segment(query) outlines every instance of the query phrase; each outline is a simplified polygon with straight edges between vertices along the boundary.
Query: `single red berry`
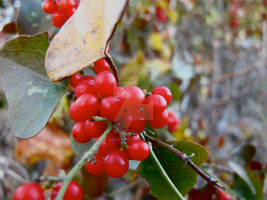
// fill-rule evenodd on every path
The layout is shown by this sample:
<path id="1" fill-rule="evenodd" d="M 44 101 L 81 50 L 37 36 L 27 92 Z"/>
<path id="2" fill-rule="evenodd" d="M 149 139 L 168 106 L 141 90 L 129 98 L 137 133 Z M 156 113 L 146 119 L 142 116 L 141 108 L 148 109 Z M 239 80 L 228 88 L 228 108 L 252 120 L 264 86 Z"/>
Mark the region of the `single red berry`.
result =
<path id="1" fill-rule="evenodd" d="M 98 93 L 93 80 L 84 80 L 80 82 L 79 83 L 75 88 L 75 95 L 77 98 L 82 95 L 85 94 L 91 94 L 97 96 Z"/>
<path id="2" fill-rule="evenodd" d="M 89 75 L 86 75 L 82 77 L 82 80 L 85 80 L 94 81 L 94 77 Z"/>
<path id="3" fill-rule="evenodd" d="M 230 195 L 228 193 L 224 192 L 219 189 L 218 188 L 219 200 L 231 200 L 232 199 Z"/>
<path id="4" fill-rule="evenodd" d="M 151 105 L 152 107 L 153 113 L 157 114 L 162 112 L 166 109 L 167 105 L 167 103 L 165 99 L 161 95 L 155 94 L 150 95 L 145 101 L 146 106 L 147 105 Z M 147 110 L 147 106 L 144 107 L 144 108 L 147 113 L 151 112 L 150 111 L 150 110 L 151 109 Z"/>
<path id="5" fill-rule="evenodd" d="M 168 125 L 168 128 L 169 132 L 173 133 L 177 130 L 178 126 L 178 124 L 170 124 L 172 125 Z"/>
<path id="6" fill-rule="evenodd" d="M 126 87 L 120 92 L 119 97 L 122 101 L 122 108 L 128 111 L 136 111 L 142 107 L 145 100 L 145 95 L 143 91 L 138 87 L 134 86 L 130 86 Z"/>
<path id="7" fill-rule="evenodd" d="M 148 123 L 149 123 L 152 128 L 154 128 L 158 129 L 163 128 L 167 123 L 168 113 L 166 110 L 161 113 L 160 113 L 155 114 L 154 112 L 152 117 L 149 117 Z"/>
<path id="8" fill-rule="evenodd" d="M 72 136 L 74 140 L 80 143 L 85 143 L 90 141 L 91 137 L 86 133 L 85 128 L 85 122 L 83 121 L 81 122 L 79 122 L 74 125 L 72 129 Z"/>
<path id="9" fill-rule="evenodd" d="M 103 134 L 107 127 L 107 126 L 106 122 L 102 121 L 93 121 L 87 120 L 85 123 L 85 130 L 88 136 L 92 138 L 98 137 L 102 135 Z"/>
<path id="10" fill-rule="evenodd" d="M 103 71 L 109 71 L 110 67 L 110 66 L 107 61 L 103 58 L 101 59 L 97 60 L 99 61 L 94 62 L 94 70 L 96 74 L 98 74 Z"/>
<path id="11" fill-rule="evenodd" d="M 45 198 L 43 190 L 40 185 L 40 184 L 32 182 L 30 183 L 26 183 L 22 185 L 19 186 L 15 191 L 13 195 L 13 200 L 45 200 Z"/>
<path id="12" fill-rule="evenodd" d="M 136 133 L 135 135 L 131 136 L 127 136 L 127 143 L 128 145 L 137 140 L 140 140 L 140 135 Z"/>
<path id="13" fill-rule="evenodd" d="M 76 11 L 76 6 L 71 9 L 66 11 L 64 11 L 64 13 L 66 17 L 66 22 Z"/>
<path id="14" fill-rule="evenodd" d="M 103 174 L 105 170 L 104 169 L 104 157 L 100 156 L 102 155 L 96 154 L 95 155 L 95 160 L 90 162 L 87 161 L 85 165 L 85 167 L 90 174 L 98 176 Z"/>
<path id="15" fill-rule="evenodd" d="M 127 171 L 129 167 L 129 161 L 127 157 L 122 151 L 118 150 L 113 150 L 115 151 L 111 151 L 105 158 L 104 161 L 104 165 L 105 171 L 110 177 L 117 178 L 122 177 Z"/>
<path id="16" fill-rule="evenodd" d="M 47 13 L 53 13 L 57 11 L 58 7 L 57 8 L 57 3 L 52 0 L 45 0 L 44 2 L 43 0 L 42 6 L 42 10 Z"/>
<path id="17" fill-rule="evenodd" d="M 77 121 L 82 121 L 89 120 L 98 113 L 99 104 L 97 99 L 94 95 L 88 94 L 83 94 L 72 103 L 70 107 L 70 115 L 74 121 L 79 122 Z"/>
<path id="18" fill-rule="evenodd" d="M 169 104 L 171 103 L 172 96 L 171 92 L 167 87 L 163 86 L 157 86 L 159 87 L 155 87 L 152 91 L 152 94 L 158 94 L 164 97 L 168 105 Z"/>
<path id="19" fill-rule="evenodd" d="M 115 132 L 117 131 L 112 130 L 104 140 L 101 144 L 98 150 L 98 153 L 103 156 L 106 156 L 110 151 L 119 149 L 121 146 L 121 139 L 119 133 Z"/>
<path id="20" fill-rule="evenodd" d="M 166 23 L 168 21 L 168 17 L 165 12 L 161 7 L 157 6 L 156 9 L 156 18 L 159 22 L 164 23 Z"/>
<path id="21" fill-rule="evenodd" d="M 62 11 L 67 12 L 73 9 L 74 8 L 76 8 L 76 5 L 75 0 L 60 0 L 60 4 L 59 5 L 62 10 Z"/>
<path id="22" fill-rule="evenodd" d="M 140 111 L 137 111 L 137 112 L 130 113 L 132 112 L 126 114 L 123 119 L 124 124 L 126 129 L 127 129 L 127 132 L 139 131 L 143 131 L 145 127 L 146 123 L 146 120 L 144 112 Z"/>
<path id="23" fill-rule="evenodd" d="M 65 23 L 66 19 L 66 17 L 64 13 L 60 10 L 56 11 L 54 14 L 53 12 L 52 18 L 52 22 L 53 26 L 57 27 L 58 28 L 59 28 Z"/>
<path id="24" fill-rule="evenodd" d="M 63 199 L 64 200 L 83 200 L 83 192 L 82 188 L 77 182 L 72 180 L 68 186 L 64 196 Z M 51 200 L 55 200 L 55 199 L 63 184 L 62 182 L 58 182 L 55 188 L 53 188 L 51 195 Z"/>
<path id="25" fill-rule="evenodd" d="M 101 116 L 106 118 L 110 121 L 113 122 L 121 120 L 124 114 L 124 112 L 121 108 L 121 101 L 119 98 L 110 96 L 111 97 L 106 97 L 103 99 L 102 100 L 100 104 L 100 108 L 99 108 Z"/>
<path id="26" fill-rule="evenodd" d="M 83 79 L 82 75 L 79 73 L 77 73 L 73 75 L 70 77 L 70 86 L 74 88 L 80 83 Z"/>
<path id="27" fill-rule="evenodd" d="M 131 143 L 130 144 L 128 148 L 129 156 L 130 154 L 131 159 L 135 160 L 139 160 L 140 161 L 144 160 L 148 157 L 150 152 L 149 147 L 149 146 L 145 141 L 141 140 L 136 140 Z"/>
<path id="28" fill-rule="evenodd" d="M 121 92 L 123 91 L 121 90 L 125 90 L 124 89 L 123 87 L 117 87 L 116 93 L 116 97 L 119 97 Z"/>
<path id="29" fill-rule="evenodd" d="M 179 118 L 176 116 L 175 112 L 172 111 L 168 111 L 168 120 L 167 121 L 168 125 L 177 124 L 181 123 L 180 122 Z"/>
<path id="30" fill-rule="evenodd" d="M 104 71 L 96 75 L 95 80 L 95 84 L 98 91 L 102 97 L 109 96 L 114 96 L 116 94 L 117 84 L 116 80 L 113 74 L 107 71 Z"/>

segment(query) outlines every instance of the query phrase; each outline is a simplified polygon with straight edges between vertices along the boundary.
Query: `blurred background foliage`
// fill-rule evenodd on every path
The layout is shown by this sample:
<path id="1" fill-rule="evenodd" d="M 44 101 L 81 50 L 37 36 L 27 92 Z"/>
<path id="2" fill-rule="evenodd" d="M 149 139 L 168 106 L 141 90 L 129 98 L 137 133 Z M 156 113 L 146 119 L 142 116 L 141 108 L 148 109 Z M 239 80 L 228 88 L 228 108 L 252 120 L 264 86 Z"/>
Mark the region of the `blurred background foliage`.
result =
<path id="1" fill-rule="evenodd" d="M 119 69 L 120 78 L 122 86 L 137 85 L 148 91 L 158 85 L 167 85 L 173 93 L 173 99 L 170 109 L 176 112 L 181 121 L 180 125 L 173 135 L 168 136 L 179 140 L 194 141 L 206 146 L 209 151 L 209 162 L 207 169 L 234 187 L 236 192 L 248 190 L 240 187 L 254 185 L 257 190 L 265 191 L 266 198 L 267 187 L 263 188 L 263 181 L 254 177 L 253 170 L 266 170 L 267 164 L 266 150 L 267 146 L 267 35 L 267 0 L 209 0 L 131 0 L 124 16 L 110 44 L 111 54 Z M 11 135 L 7 123 L 7 111 L 4 96 L 0 94 L 0 158 L 7 159 L 12 163 L 16 160 L 31 172 L 37 171 L 41 174 L 55 174 L 58 169 L 67 168 L 71 166 L 72 161 L 76 159 L 67 140 L 71 125 L 68 115 L 68 103 L 73 98 L 69 95 L 64 96 L 50 121 L 50 125 L 43 131 L 49 132 L 46 136 L 42 134 L 28 141 L 18 140 Z M 46 22 L 51 19 L 41 12 L 39 0 L 0 0 L 0 46 L 8 39 L 12 38 L 19 34 L 35 34 L 46 30 L 53 34 L 58 30 L 51 28 L 51 23 Z M 255 156 L 244 166 L 250 179 L 258 183 L 243 183 L 242 175 L 235 173 L 235 165 L 228 162 L 234 158 L 235 151 L 243 151 L 243 145 L 249 143 L 255 150 Z M 124 180 L 108 180 L 113 184 L 107 183 L 106 176 L 101 183 L 92 178 L 94 187 L 103 190 L 96 192 L 95 197 L 103 193 L 105 189 L 104 182 L 110 190 L 115 189 L 135 180 L 137 175 L 135 171 L 131 171 Z M 134 191 L 116 195 L 115 199 L 145 199 L 148 194 L 148 185 L 141 181 Z M 196 187 L 202 189 L 203 194 L 198 194 L 199 190 L 191 190 L 189 197 L 194 200 L 194 196 L 204 195 L 202 199 L 209 199 L 204 193 L 216 193 L 208 186 L 204 186 L 200 180 Z M 6 188 L 12 189 L 13 181 L 6 182 L 0 181 L 3 189 L 0 197 L 6 195 Z M 15 170 L 19 177 L 26 177 L 24 167 L 20 167 Z M 40 169 L 39 161 L 47 160 L 45 169 Z M 47 136 L 55 138 L 53 143 L 45 142 Z M 62 152 L 59 157 L 55 156 L 55 147 L 57 152 Z M 263 195 L 249 199 L 262 199 Z M 250 194 L 243 194 L 249 198 Z"/>

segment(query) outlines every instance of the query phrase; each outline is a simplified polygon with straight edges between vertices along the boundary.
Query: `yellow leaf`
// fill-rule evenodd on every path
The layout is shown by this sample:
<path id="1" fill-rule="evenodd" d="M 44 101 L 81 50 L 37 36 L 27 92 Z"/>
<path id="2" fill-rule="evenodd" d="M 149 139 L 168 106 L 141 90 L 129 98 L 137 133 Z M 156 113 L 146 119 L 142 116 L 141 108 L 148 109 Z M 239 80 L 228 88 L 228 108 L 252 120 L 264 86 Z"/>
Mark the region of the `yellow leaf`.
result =
<path id="1" fill-rule="evenodd" d="M 152 49 L 157 51 L 161 51 L 163 47 L 163 43 L 162 36 L 161 37 L 160 33 L 152 33 L 149 37 L 149 38 L 148 42 L 150 46 Z"/>
<path id="2" fill-rule="evenodd" d="M 52 81 L 59 81 L 83 69 L 97 60 L 104 57 L 107 44 L 111 37 L 115 29 L 116 25 L 121 18 L 129 0 L 82 0 L 77 10 L 74 14 L 64 25 L 52 41 L 47 51 L 45 64 L 47 73 L 49 77 Z"/>

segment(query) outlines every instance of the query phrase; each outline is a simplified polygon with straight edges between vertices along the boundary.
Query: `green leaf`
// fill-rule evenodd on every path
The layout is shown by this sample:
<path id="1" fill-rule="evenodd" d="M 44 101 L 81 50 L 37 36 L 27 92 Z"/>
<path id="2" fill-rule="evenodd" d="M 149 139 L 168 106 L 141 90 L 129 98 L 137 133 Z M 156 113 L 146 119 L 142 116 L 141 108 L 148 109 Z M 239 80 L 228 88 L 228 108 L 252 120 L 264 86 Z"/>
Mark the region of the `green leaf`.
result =
<path id="1" fill-rule="evenodd" d="M 256 193 L 255 189 L 249 177 L 246 169 L 249 164 L 253 158 L 256 152 L 255 146 L 247 144 L 249 145 L 244 145 L 236 149 L 233 153 L 231 157 L 231 160 L 228 161 L 228 164 L 235 172 L 237 174 L 243 179 L 250 188 L 254 195 Z"/>
<path id="2" fill-rule="evenodd" d="M 175 154 L 164 148 L 159 146 L 154 146 L 153 148 L 155 153 L 161 164 L 167 173 L 169 177 L 181 193 L 184 195 L 189 192 L 192 187 L 196 184 L 197 180 L 197 173 L 188 166 L 185 166 L 184 162 L 178 158 Z M 153 161 L 150 155 L 146 160 L 141 163 L 140 168 L 140 172 L 141 176 L 145 178 L 150 184 L 152 192 L 154 196 L 161 200 L 175 200 L 176 197 L 172 190 L 162 177 L 158 169 L 153 162 Z M 195 154 L 191 160 L 198 166 L 202 165 L 206 161 L 208 157 L 208 153 L 206 149 L 202 146 L 195 143 L 182 141 L 174 143 L 174 147 L 187 154 L 188 155 Z"/>
<path id="3" fill-rule="evenodd" d="M 65 86 L 61 83 L 56 84 L 49 81 L 48 77 L 45 75 L 44 66 L 44 59 L 47 47 L 48 47 L 48 41 L 47 34 L 43 33 L 35 36 L 20 36 L 12 40 L 8 41 L 0 52 L 0 85 L 5 94 L 9 108 L 9 124 L 14 135 L 21 138 L 27 138 L 32 137 L 39 133 L 46 124 L 55 108 L 60 98 L 65 91 Z"/>
<path id="4" fill-rule="evenodd" d="M 94 144 L 94 141 L 92 140 L 88 141 L 90 142 L 84 143 L 79 143 L 74 140 L 72 136 L 71 137 L 71 144 L 72 148 L 76 155 L 81 156 L 87 151 L 91 148 L 90 147 Z"/>
<path id="5" fill-rule="evenodd" d="M 239 175 L 235 174 L 234 177 L 234 181 L 233 190 L 245 199 L 248 200 L 258 200 L 260 199 L 256 199 L 255 195 L 254 195 L 252 190 L 251 189 L 251 188 Z"/>
<path id="6" fill-rule="evenodd" d="M 54 29 L 52 25 L 51 18 L 52 15 L 48 14 L 47 14 L 43 11 L 41 6 L 42 2 L 43 1 L 37 0 L 22 0 L 20 1 L 21 5 L 19 9 L 19 13 L 17 19 L 18 30 L 19 34 L 24 34 L 31 35 L 47 31 L 48 32 L 52 32 Z"/>

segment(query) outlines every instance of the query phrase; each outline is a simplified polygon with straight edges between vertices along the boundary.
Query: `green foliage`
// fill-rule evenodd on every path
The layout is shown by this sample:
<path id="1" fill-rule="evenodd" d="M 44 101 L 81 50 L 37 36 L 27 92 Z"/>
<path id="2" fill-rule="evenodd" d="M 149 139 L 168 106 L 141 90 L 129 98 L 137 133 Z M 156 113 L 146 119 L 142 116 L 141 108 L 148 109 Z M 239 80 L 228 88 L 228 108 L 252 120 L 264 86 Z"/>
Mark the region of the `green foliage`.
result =
<path id="1" fill-rule="evenodd" d="M 18 29 L 19 34 L 25 34 L 32 35 L 38 33 L 39 33 L 46 31 L 51 33 L 54 29 L 51 23 L 51 15 L 49 15 L 44 12 L 43 11 L 41 7 L 42 1 L 38 0 L 20 0 L 21 4 L 19 12 L 17 19 L 17 23 Z"/>
<path id="2" fill-rule="evenodd" d="M 161 164 L 167 173 L 169 177 L 181 193 L 184 195 L 189 192 L 196 183 L 197 179 L 197 173 L 188 166 L 174 154 L 165 148 L 158 146 L 153 147 L 155 153 Z M 140 168 L 140 172 L 141 176 L 145 178 L 150 184 L 153 195 L 159 199 L 164 200 L 171 200 L 176 199 L 176 197 L 172 190 L 162 177 L 158 169 L 153 162 L 151 156 L 142 162 Z M 195 143 L 182 141 L 184 142 L 179 142 L 173 143 L 175 148 L 176 148 L 188 155 L 195 154 L 191 160 L 198 166 L 202 165 L 206 161 L 208 157 L 208 153 L 206 149 L 202 146 Z"/>
<path id="3" fill-rule="evenodd" d="M 44 61 L 46 50 L 48 46 L 48 41 L 47 34 L 43 33 L 38 35 L 29 37 L 30 36 L 20 36 L 6 43 L 0 53 L 0 85 L 5 94 L 9 108 L 9 123 L 14 135 L 21 138 L 27 138 L 32 137 L 39 133 L 46 124 L 50 117 L 65 89 L 64 84 L 55 84 L 50 82 L 45 73 L 44 68 Z"/>

